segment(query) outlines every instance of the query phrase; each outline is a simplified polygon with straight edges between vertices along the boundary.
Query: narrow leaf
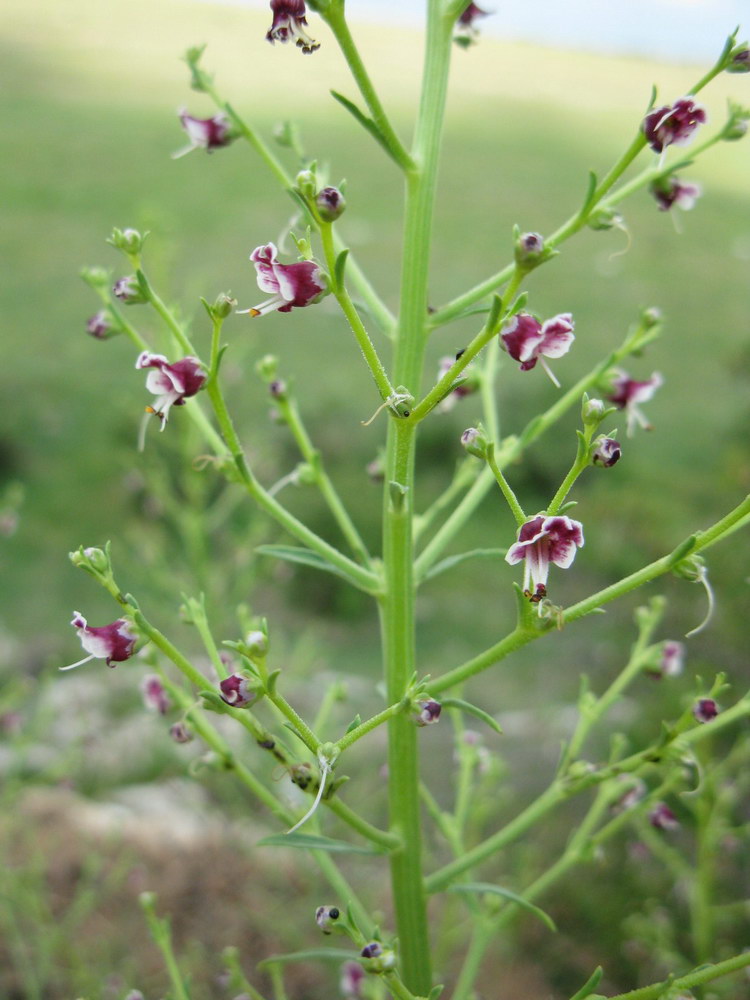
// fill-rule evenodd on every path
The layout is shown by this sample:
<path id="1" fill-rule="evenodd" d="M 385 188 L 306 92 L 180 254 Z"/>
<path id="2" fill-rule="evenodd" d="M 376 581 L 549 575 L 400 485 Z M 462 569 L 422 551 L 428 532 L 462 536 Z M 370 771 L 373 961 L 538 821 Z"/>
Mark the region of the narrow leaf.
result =
<path id="1" fill-rule="evenodd" d="M 378 855 L 385 852 L 376 849 L 351 844 L 347 842 L 321 836 L 296 832 L 291 834 L 276 834 L 263 838 L 257 842 L 256 846 L 263 846 L 284 847 L 311 850 L 322 850 L 332 853 L 349 853 L 369 855 Z"/>
<path id="2" fill-rule="evenodd" d="M 393 154 L 388 144 L 380 130 L 373 120 L 363 113 L 359 107 L 343 95 L 331 89 L 331 94 L 337 102 L 341 104 L 372 136 L 393 159 Z"/>
<path id="3" fill-rule="evenodd" d="M 336 258 L 334 272 L 335 281 L 337 289 L 343 289 L 344 285 L 344 279 L 346 264 L 349 253 L 349 249 L 348 248 L 341 251 Z"/>
<path id="4" fill-rule="evenodd" d="M 270 956 L 258 963 L 257 968 L 263 969 L 273 965 L 291 964 L 298 962 L 327 960 L 339 963 L 347 960 L 352 961 L 356 960 L 359 956 L 358 952 L 349 950 L 334 948 L 316 948 L 296 952 Z"/>
<path id="5" fill-rule="evenodd" d="M 497 895 L 510 900 L 537 917 L 553 932 L 557 931 L 556 925 L 550 916 L 543 910 L 512 891 L 500 886 L 488 883 L 466 883 L 450 886 L 448 891 L 459 893 L 472 893 Z"/>
<path id="6" fill-rule="evenodd" d="M 446 558 L 435 564 L 427 571 L 422 579 L 425 581 L 433 578 L 451 569 L 465 561 L 475 558 L 503 558 L 506 554 L 508 549 L 502 548 L 479 548 L 454 555 Z"/>
<path id="7" fill-rule="evenodd" d="M 594 972 L 584 985 L 570 1000 L 585 1000 L 585 998 L 590 997 L 594 990 L 598 985 L 602 978 L 603 972 L 602 967 L 597 967 Z"/>
<path id="8" fill-rule="evenodd" d="M 350 579 L 348 575 L 318 554 L 307 548 L 283 545 L 262 545 L 255 548 L 255 552 L 261 555 L 266 555 L 334 574 L 346 580 Z"/>
<path id="9" fill-rule="evenodd" d="M 476 706 L 468 702 L 458 698 L 443 698 L 441 704 L 445 707 L 454 707 L 483 721 L 498 734 L 502 734 L 502 729 L 493 716 Z"/>
<path id="10" fill-rule="evenodd" d="M 357 728 L 361 725 L 361 715 L 358 713 L 349 725 L 345 731 L 345 735 L 351 732 Z"/>

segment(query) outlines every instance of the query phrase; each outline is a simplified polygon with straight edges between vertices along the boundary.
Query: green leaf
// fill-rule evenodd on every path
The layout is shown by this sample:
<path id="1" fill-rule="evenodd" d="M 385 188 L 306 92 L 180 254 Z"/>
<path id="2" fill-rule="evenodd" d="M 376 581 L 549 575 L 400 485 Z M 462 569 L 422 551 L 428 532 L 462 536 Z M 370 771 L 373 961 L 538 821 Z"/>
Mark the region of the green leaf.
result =
<path id="1" fill-rule="evenodd" d="M 357 728 L 361 725 L 361 715 L 358 713 L 349 725 L 345 731 L 345 735 L 351 732 Z"/>
<path id="2" fill-rule="evenodd" d="M 262 555 L 266 555 L 334 574 L 346 580 L 351 580 L 347 574 L 308 548 L 283 545 L 262 545 L 255 548 L 255 553 Z"/>
<path id="3" fill-rule="evenodd" d="M 263 969 L 273 965 L 291 964 L 297 962 L 327 960 L 339 963 L 346 960 L 354 961 L 358 959 L 359 955 L 356 951 L 334 948 L 317 948 L 296 952 L 270 956 L 258 963 L 257 968 Z"/>
<path id="4" fill-rule="evenodd" d="M 344 285 L 344 279 L 346 264 L 349 253 L 349 249 L 348 248 L 341 251 L 336 258 L 334 270 L 334 274 L 336 286 L 339 289 L 343 289 Z"/>
<path id="5" fill-rule="evenodd" d="M 435 564 L 427 571 L 422 579 L 423 582 L 431 579 L 453 568 L 463 562 L 473 558 L 490 558 L 503 557 L 507 554 L 507 549 L 501 548 L 479 548 L 448 557 Z"/>
<path id="6" fill-rule="evenodd" d="M 488 883 L 467 883 L 450 886 L 448 891 L 458 893 L 471 893 L 497 895 L 513 902 L 534 915 L 539 919 L 553 932 L 557 931 L 556 925 L 550 916 L 544 911 L 512 891 L 500 886 Z"/>
<path id="7" fill-rule="evenodd" d="M 339 103 L 364 127 L 389 155 L 390 157 L 395 159 L 394 155 L 382 133 L 374 121 L 363 113 L 359 107 L 343 95 L 331 89 L 331 94 L 335 100 Z"/>
<path id="8" fill-rule="evenodd" d="M 488 713 L 476 706 L 462 699 L 450 697 L 442 699 L 441 704 L 445 707 L 454 707 L 483 721 L 498 734 L 502 734 L 502 729 L 496 720 Z"/>
<path id="9" fill-rule="evenodd" d="M 602 979 L 603 972 L 602 967 L 597 967 L 594 972 L 584 985 L 570 1000 L 584 1000 L 592 995 L 593 991 Z"/>
<path id="10" fill-rule="evenodd" d="M 256 846 L 263 846 L 284 847 L 311 850 L 322 850 L 332 853 L 349 853 L 369 855 L 379 855 L 385 852 L 373 848 L 354 845 L 347 842 L 321 836 L 296 832 L 289 834 L 276 834 L 263 838 L 257 842 Z"/>
<path id="11" fill-rule="evenodd" d="M 428 996 L 427 1000 L 438 1000 L 442 993 L 444 989 L 444 985 L 440 984 L 433 987 Z"/>

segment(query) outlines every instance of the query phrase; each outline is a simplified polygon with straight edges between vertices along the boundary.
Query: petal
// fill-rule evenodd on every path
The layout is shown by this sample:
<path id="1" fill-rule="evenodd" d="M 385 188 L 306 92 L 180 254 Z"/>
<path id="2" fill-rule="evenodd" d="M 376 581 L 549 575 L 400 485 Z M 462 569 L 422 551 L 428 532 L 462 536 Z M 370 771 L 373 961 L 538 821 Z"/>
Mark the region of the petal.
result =
<path id="1" fill-rule="evenodd" d="M 567 353 L 575 337 L 572 331 L 574 327 L 571 314 L 567 313 L 554 317 L 543 324 L 541 330 L 543 338 L 538 348 L 538 352 L 549 358 L 558 358 Z"/>

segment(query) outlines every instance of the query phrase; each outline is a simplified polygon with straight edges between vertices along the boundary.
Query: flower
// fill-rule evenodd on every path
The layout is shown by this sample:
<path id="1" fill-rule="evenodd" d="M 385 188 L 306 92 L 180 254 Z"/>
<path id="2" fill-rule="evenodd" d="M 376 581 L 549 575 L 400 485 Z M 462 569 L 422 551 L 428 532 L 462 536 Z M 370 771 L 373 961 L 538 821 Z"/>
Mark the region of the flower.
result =
<path id="1" fill-rule="evenodd" d="M 500 334 L 503 346 L 513 359 L 520 362 L 521 370 L 526 371 L 533 369 L 539 361 L 554 384 L 559 388 L 560 384 L 549 368 L 544 358 L 557 358 L 566 354 L 575 338 L 573 333 L 574 325 L 571 313 L 560 314 L 540 324 L 536 318 L 527 313 L 521 312 L 511 318 L 501 329 Z"/>
<path id="2" fill-rule="evenodd" d="M 96 339 L 107 339 L 111 335 L 112 329 L 111 317 L 105 309 L 98 312 L 87 321 L 86 328 L 87 332 Z"/>
<path id="3" fill-rule="evenodd" d="M 674 812 L 664 802 L 658 802 L 648 813 L 648 819 L 652 826 L 663 831 L 670 831 L 679 828 L 680 824 Z"/>
<path id="4" fill-rule="evenodd" d="M 143 697 L 145 707 L 151 710 L 156 711 L 160 714 L 165 715 L 171 706 L 171 701 L 159 677 L 154 675 L 148 675 L 141 681 L 141 690 Z"/>
<path id="5" fill-rule="evenodd" d="M 340 915 L 340 910 L 334 906 L 320 906 L 316 909 L 315 918 L 316 922 L 321 930 L 327 935 L 331 933 L 330 925 L 339 919 Z"/>
<path id="6" fill-rule="evenodd" d="M 546 596 L 546 585 L 550 561 L 562 568 L 568 568 L 575 558 L 576 548 L 584 546 L 584 541 L 581 523 L 566 516 L 550 516 L 539 515 L 521 524 L 517 542 L 507 551 L 506 561 L 513 566 L 525 559 L 523 588 L 526 595 L 537 602 Z"/>
<path id="7" fill-rule="evenodd" d="M 692 711 L 694 716 L 698 722 L 704 724 L 713 720 L 719 714 L 719 710 L 716 701 L 710 698 L 704 698 L 698 700 L 693 707 Z"/>
<path id="8" fill-rule="evenodd" d="M 662 647 L 660 663 L 660 676 L 665 677 L 670 677 L 677 676 L 682 673 L 684 657 L 684 645 L 677 641 L 670 640 L 665 642 Z"/>
<path id="9" fill-rule="evenodd" d="M 656 200 L 659 210 L 668 211 L 674 205 L 683 210 L 687 211 L 693 208 L 697 199 L 702 193 L 701 187 L 697 184 L 681 182 L 677 176 L 666 177 L 652 183 L 648 190 Z"/>
<path id="10" fill-rule="evenodd" d="M 178 744 L 182 744 L 190 742 L 194 738 L 192 733 L 183 720 L 174 724 L 170 727 L 169 734 L 171 739 Z"/>
<path id="11" fill-rule="evenodd" d="M 602 435 L 594 442 L 595 446 L 591 454 L 592 461 L 594 465 L 600 465 L 606 468 L 610 468 L 620 460 L 622 452 L 621 445 L 613 438 Z"/>
<path id="12" fill-rule="evenodd" d="M 277 41 L 285 43 L 292 39 L 304 54 L 311 54 L 321 46 L 307 35 L 305 28 L 307 24 L 305 3 L 301 0 L 271 0 L 270 5 L 273 15 L 272 25 L 266 35 L 266 39 L 273 44 Z"/>
<path id="13" fill-rule="evenodd" d="M 121 278 L 116 281 L 112 289 L 114 296 L 127 305 L 144 303 L 146 300 L 140 288 L 136 275 L 129 275 Z"/>
<path id="14" fill-rule="evenodd" d="M 272 242 L 263 246 L 258 247 L 250 254 L 250 260 L 255 264 L 259 288 L 265 292 L 271 293 L 272 297 L 252 308 L 238 311 L 256 317 L 273 311 L 288 312 L 294 307 L 303 307 L 318 301 L 327 290 L 323 274 L 319 266 L 310 260 L 291 264 L 281 264 L 277 262 L 277 248 Z"/>
<path id="15" fill-rule="evenodd" d="M 750 50 L 745 43 L 733 51 L 731 61 L 727 67 L 727 71 L 731 73 L 745 73 L 750 72 Z"/>
<path id="16" fill-rule="evenodd" d="M 136 369 L 154 369 L 147 374 L 146 389 L 157 397 L 152 406 L 147 407 L 147 412 L 159 416 L 162 431 L 167 423 L 170 408 L 174 405 L 184 405 L 186 399 L 196 394 L 206 382 L 206 377 L 197 358 L 189 356 L 170 364 L 165 356 L 143 351 L 135 363 Z"/>
<path id="17" fill-rule="evenodd" d="M 451 411 L 459 400 L 474 393 L 480 387 L 480 380 L 477 372 L 469 365 L 454 383 L 450 390 L 438 405 L 437 410 L 444 413 Z M 458 353 L 457 357 L 447 356 L 440 359 L 438 369 L 437 380 L 440 381 L 450 370 L 462 354 Z"/>
<path id="18" fill-rule="evenodd" d="M 337 219 L 342 215 L 346 208 L 346 201 L 342 193 L 338 188 L 331 186 L 323 187 L 317 194 L 316 199 L 316 207 L 322 219 L 327 222 L 331 222 Z"/>
<path id="19" fill-rule="evenodd" d="M 442 708 L 440 703 L 434 700 L 422 700 L 417 703 L 416 709 L 418 710 L 414 716 L 414 721 L 416 725 L 422 727 L 438 723 Z"/>
<path id="20" fill-rule="evenodd" d="M 183 108 L 178 112 L 181 125 L 187 134 L 189 141 L 189 145 L 172 154 L 172 158 L 176 159 L 186 155 L 196 149 L 205 149 L 210 154 L 214 149 L 227 146 L 234 138 L 226 115 L 220 114 L 204 119 L 193 117 Z"/>
<path id="21" fill-rule="evenodd" d="M 487 16 L 492 12 L 484 10 L 474 3 L 470 1 L 459 16 L 456 22 L 457 30 L 453 40 L 465 47 L 469 46 L 475 41 L 478 34 L 478 30 L 474 24 L 475 19 Z"/>
<path id="22" fill-rule="evenodd" d="M 689 142 L 696 128 L 707 121 L 706 109 L 690 96 L 677 99 L 672 106 L 663 106 L 652 111 L 646 116 L 642 124 L 642 130 L 650 147 L 656 152 L 661 154 L 668 145 L 684 145 Z"/>
<path id="23" fill-rule="evenodd" d="M 342 995 L 348 1000 L 362 997 L 362 984 L 366 974 L 360 964 L 349 960 L 342 965 L 339 985 Z"/>
<path id="24" fill-rule="evenodd" d="M 221 698 L 224 702 L 233 707 L 238 708 L 245 707 L 254 701 L 256 697 L 256 693 L 250 685 L 249 680 L 242 675 L 235 673 L 222 680 L 219 685 Z"/>
<path id="25" fill-rule="evenodd" d="M 119 619 L 108 625 L 99 627 L 88 626 L 87 620 L 76 610 L 71 623 L 76 629 L 83 648 L 89 655 L 83 659 L 60 669 L 68 670 L 94 659 L 104 659 L 108 667 L 113 667 L 116 663 L 125 661 L 133 655 L 137 638 L 130 622 L 125 619 Z"/>
<path id="26" fill-rule="evenodd" d="M 650 400 L 656 391 L 663 383 L 663 379 L 660 373 L 654 372 L 649 380 L 641 381 L 634 380 L 624 370 L 616 369 L 611 394 L 606 398 L 619 408 L 625 410 L 627 417 L 627 433 L 629 437 L 633 434 L 636 424 L 647 430 L 653 429 L 641 411 L 639 404 Z"/>

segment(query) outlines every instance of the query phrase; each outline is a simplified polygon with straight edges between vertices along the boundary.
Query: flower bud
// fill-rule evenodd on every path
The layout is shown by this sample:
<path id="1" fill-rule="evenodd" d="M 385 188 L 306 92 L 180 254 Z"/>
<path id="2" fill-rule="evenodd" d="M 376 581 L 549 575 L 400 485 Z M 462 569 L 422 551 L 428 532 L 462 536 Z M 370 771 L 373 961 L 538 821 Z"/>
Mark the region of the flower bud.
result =
<path id="1" fill-rule="evenodd" d="M 346 1000 L 358 1000 L 362 995 L 362 985 L 366 974 L 358 962 L 348 961 L 343 964 L 340 977 L 339 985 L 340 991 Z"/>
<path id="2" fill-rule="evenodd" d="M 129 275 L 121 278 L 116 281 L 112 289 L 114 296 L 126 305 L 141 304 L 148 300 L 141 290 L 137 277 L 134 275 Z"/>
<path id="3" fill-rule="evenodd" d="M 70 554 L 70 558 L 73 565 L 79 568 L 83 568 L 97 574 L 109 574 L 111 571 L 111 565 L 109 557 L 106 551 L 97 547 L 87 547 Z"/>
<path id="4" fill-rule="evenodd" d="M 647 789 L 645 783 L 639 778 L 624 774 L 619 776 L 619 781 L 630 785 L 623 795 L 613 803 L 612 810 L 617 813 L 622 812 L 634 807 L 644 798 Z"/>
<path id="5" fill-rule="evenodd" d="M 439 702 L 432 700 L 420 700 L 416 706 L 416 713 L 414 716 L 414 721 L 418 727 L 422 727 L 434 724 L 438 722 L 440 717 L 442 707 Z"/>
<path id="6" fill-rule="evenodd" d="M 335 923 L 340 917 L 340 910 L 334 906 L 319 906 L 316 911 L 315 918 L 317 924 L 326 936 L 331 933 L 331 925 Z"/>
<path id="7" fill-rule="evenodd" d="M 514 252 L 516 262 L 527 269 L 535 267 L 546 259 L 544 239 L 542 235 L 534 232 L 529 232 L 516 235 Z"/>
<path id="8" fill-rule="evenodd" d="M 171 706 L 171 700 L 159 677 L 155 675 L 148 675 L 141 681 L 141 690 L 145 707 L 150 710 L 158 713 L 164 715 L 168 712 Z"/>
<path id="9" fill-rule="evenodd" d="M 747 42 L 743 42 L 731 51 L 730 56 L 730 61 L 726 68 L 728 73 L 746 73 L 750 72 L 750 48 Z"/>
<path id="10" fill-rule="evenodd" d="M 135 257 L 139 256 L 142 250 L 145 239 L 148 233 L 142 235 L 140 232 L 132 228 L 128 228 L 121 230 L 118 228 L 114 228 L 110 237 L 107 242 L 130 257 Z"/>
<path id="11" fill-rule="evenodd" d="M 481 459 L 486 459 L 488 447 L 490 443 L 487 437 L 486 432 L 480 422 L 479 427 L 471 427 L 465 430 L 461 436 L 461 443 L 465 450 L 470 454 Z"/>
<path id="12" fill-rule="evenodd" d="M 278 357 L 269 354 L 264 356 L 256 362 L 255 369 L 257 374 L 265 381 L 269 382 L 276 379 L 278 364 Z"/>
<path id="13" fill-rule="evenodd" d="M 220 293 L 211 308 L 212 316 L 218 319 L 224 319 L 228 317 L 236 306 L 238 301 L 228 293 Z"/>
<path id="14" fill-rule="evenodd" d="M 373 941 L 365 946 L 360 953 L 363 958 L 367 960 L 366 968 L 368 972 L 376 973 L 380 973 L 392 970 L 395 966 L 395 953 L 390 949 L 384 949 L 379 942 Z"/>
<path id="15" fill-rule="evenodd" d="M 257 693 L 251 686 L 249 679 L 239 674 L 235 673 L 219 682 L 220 696 L 225 703 L 236 708 L 246 707 L 256 699 Z"/>
<path id="16" fill-rule="evenodd" d="M 716 701 L 710 698 L 704 698 L 698 700 L 693 707 L 692 711 L 694 716 L 698 722 L 704 724 L 713 720 L 719 714 L 719 710 Z"/>
<path id="17" fill-rule="evenodd" d="M 600 465 L 605 468 L 613 467 L 621 458 L 621 446 L 615 439 L 602 435 L 595 442 L 591 454 L 591 460 L 594 465 Z"/>
<path id="18" fill-rule="evenodd" d="M 286 120 L 276 124 L 273 128 L 272 133 L 275 140 L 280 146 L 287 148 L 294 148 L 297 142 L 298 136 L 298 129 L 296 123 L 290 120 Z"/>
<path id="19" fill-rule="evenodd" d="M 170 737 L 175 743 L 184 744 L 193 740 L 193 734 L 184 721 L 180 721 L 171 726 L 169 732 Z"/>
<path id="20" fill-rule="evenodd" d="M 276 400 L 283 400 L 286 398 L 287 390 L 287 385 L 283 380 L 275 379 L 269 383 L 269 391 L 272 398 Z"/>
<path id="21" fill-rule="evenodd" d="M 312 766 L 307 762 L 300 762 L 292 765 L 290 769 L 290 777 L 293 783 L 304 791 L 308 788 L 312 780 Z"/>
<path id="22" fill-rule="evenodd" d="M 584 426 L 596 429 L 599 425 L 614 409 L 598 398 L 589 399 L 588 394 L 584 394 L 582 401 L 581 416 Z"/>
<path id="23" fill-rule="evenodd" d="M 663 644 L 660 665 L 661 676 L 667 677 L 676 676 L 682 673 L 684 656 L 684 647 L 682 643 L 675 641 L 668 641 Z"/>
<path id="24" fill-rule="evenodd" d="M 748 129 L 748 122 L 750 119 L 750 110 L 739 105 L 734 104 L 730 104 L 730 116 L 728 121 L 724 128 L 722 137 L 726 141 L 735 141 L 744 137 Z"/>
<path id="25" fill-rule="evenodd" d="M 249 632 L 245 638 L 245 646 L 250 657 L 257 656 L 262 657 L 266 655 L 268 651 L 268 639 L 266 633 L 258 629 Z"/>
<path id="26" fill-rule="evenodd" d="M 211 81 L 211 77 L 198 65 L 201 59 L 206 46 L 205 45 L 191 47 L 187 49 L 184 59 L 190 69 L 191 75 L 191 88 L 198 92 L 204 92 Z"/>
<path id="27" fill-rule="evenodd" d="M 317 180 L 314 170 L 306 169 L 299 172 L 295 180 L 295 185 L 298 191 L 307 199 L 311 201 L 315 200 L 317 188 Z"/>
<path id="28" fill-rule="evenodd" d="M 95 338 L 105 340 L 115 335 L 120 331 L 112 324 L 112 314 L 107 310 L 101 310 L 88 319 L 86 326 L 87 333 Z"/>
<path id="29" fill-rule="evenodd" d="M 346 208 L 346 202 L 344 197 L 340 190 L 332 186 L 328 186 L 319 191 L 316 198 L 316 206 L 321 218 L 326 222 L 333 222 L 342 215 Z"/>
<path id="30" fill-rule="evenodd" d="M 588 227 L 595 231 L 607 231 L 614 228 L 620 229 L 624 228 L 624 218 L 618 211 L 613 208 L 601 208 L 590 215 L 587 223 Z"/>
<path id="31" fill-rule="evenodd" d="M 679 828 L 680 824 L 674 812 L 664 802 L 658 802 L 648 813 L 648 819 L 652 826 L 663 831 L 671 831 Z"/>
<path id="32" fill-rule="evenodd" d="M 92 288 L 96 290 L 105 288 L 109 285 L 111 278 L 110 272 L 103 268 L 97 267 L 83 267 L 79 273 L 82 280 Z"/>
<path id="33" fill-rule="evenodd" d="M 643 310 L 641 314 L 641 323 L 645 329 L 651 329 L 659 325 L 662 321 L 662 311 L 657 307 L 650 307 Z"/>

